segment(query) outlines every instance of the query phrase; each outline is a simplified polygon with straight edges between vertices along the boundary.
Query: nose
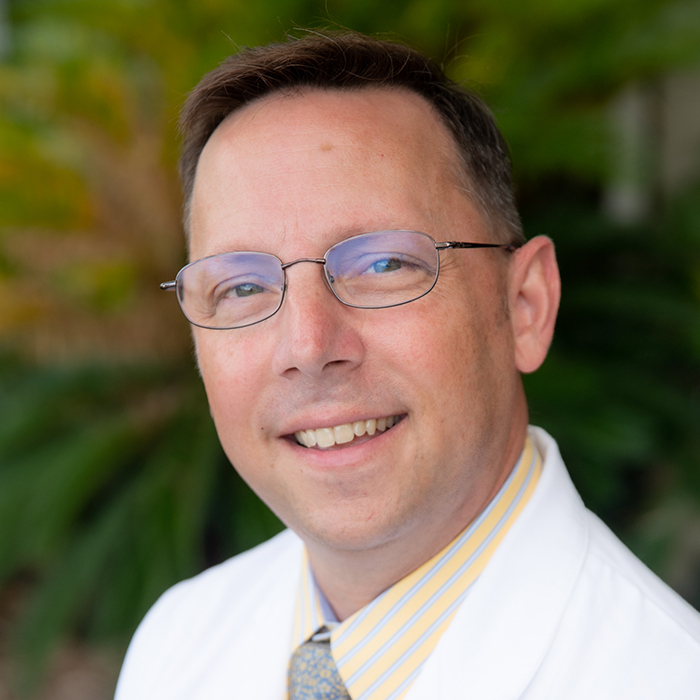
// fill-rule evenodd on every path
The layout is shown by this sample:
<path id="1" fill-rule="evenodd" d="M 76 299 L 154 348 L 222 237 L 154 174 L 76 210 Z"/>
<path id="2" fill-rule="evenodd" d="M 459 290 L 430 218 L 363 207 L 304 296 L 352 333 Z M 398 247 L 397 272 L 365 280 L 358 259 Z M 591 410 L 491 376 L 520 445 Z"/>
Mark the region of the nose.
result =
<path id="1" fill-rule="evenodd" d="M 352 369 L 361 363 L 364 356 L 364 347 L 358 322 L 358 310 L 347 307 L 337 300 L 326 283 L 322 264 L 302 264 L 286 270 L 288 287 L 282 307 L 275 317 L 278 336 L 273 358 L 273 371 L 280 376 L 304 375 L 316 379 Z M 302 263 L 320 263 L 315 259 L 304 259 Z"/>

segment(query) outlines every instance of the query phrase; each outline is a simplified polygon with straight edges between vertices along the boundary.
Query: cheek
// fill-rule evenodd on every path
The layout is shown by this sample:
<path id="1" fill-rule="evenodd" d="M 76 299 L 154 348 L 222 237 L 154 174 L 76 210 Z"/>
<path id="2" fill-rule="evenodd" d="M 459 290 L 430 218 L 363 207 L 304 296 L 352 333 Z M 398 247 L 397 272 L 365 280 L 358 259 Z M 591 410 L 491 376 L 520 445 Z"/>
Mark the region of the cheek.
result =
<path id="1" fill-rule="evenodd" d="M 206 330 L 201 330 L 198 338 L 195 333 L 195 342 L 198 364 L 204 383 L 212 415 L 223 446 L 229 456 L 231 445 L 241 442 L 235 438 L 243 431 L 249 431 L 254 421 L 254 401 L 261 388 L 261 367 L 260 352 L 254 352 L 254 344 L 227 337 L 229 332 L 210 331 L 205 337 Z"/>
<path id="2" fill-rule="evenodd" d="M 486 295 L 465 293 L 444 298 L 436 294 L 420 323 L 412 327 L 411 334 L 404 332 L 406 353 L 410 354 L 414 379 L 418 385 L 424 387 L 424 395 L 438 415 L 449 422 L 455 421 L 463 428 L 452 432 L 462 433 L 468 423 L 481 423 L 485 420 L 492 420 L 508 390 L 506 385 L 512 375 L 512 341 L 507 320 L 499 299 Z"/>
<path id="3" fill-rule="evenodd" d="M 412 368 L 417 377 L 424 377 L 439 391 L 443 391 L 451 380 L 465 378 L 481 354 L 479 346 L 485 330 L 465 303 L 455 305 L 454 299 L 444 299 L 433 293 L 433 299 L 429 296 L 415 304 L 415 310 L 409 304 L 404 309 L 405 319 L 397 319 L 396 332 L 394 342 L 399 358 Z"/>

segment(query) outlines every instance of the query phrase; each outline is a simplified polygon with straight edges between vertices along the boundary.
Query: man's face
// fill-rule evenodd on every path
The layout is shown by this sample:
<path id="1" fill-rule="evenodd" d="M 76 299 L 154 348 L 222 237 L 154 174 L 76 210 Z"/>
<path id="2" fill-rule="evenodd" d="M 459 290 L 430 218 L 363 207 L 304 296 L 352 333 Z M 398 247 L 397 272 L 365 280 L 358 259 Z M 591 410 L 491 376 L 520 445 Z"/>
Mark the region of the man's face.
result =
<path id="1" fill-rule="evenodd" d="M 506 471 L 518 382 L 514 364 L 512 332 L 503 304 L 509 266 L 503 250 L 442 251 L 440 277 L 431 294 L 404 306 L 373 311 L 345 307 L 328 290 L 321 265 L 303 262 L 287 270 L 288 290 L 282 309 L 272 318 L 249 328 L 222 331 L 194 328 L 198 357 L 212 412 L 224 450 L 241 475 L 282 520 L 310 544 L 340 550 L 365 550 L 404 540 L 448 539 L 457 534 L 490 497 Z M 211 137 L 200 159 L 192 202 L 191 259 L 228 251 L 251 250 L 272 253 L 285 262 L 303 258 L 320 258 L 331 245 L 358 233 L 391 229 L 418 230 L 438 240 L 491 242 L 490 227 L 456 184 L 453 147 L 447 132 L 421 98 L 405 92 L 376 89 L 351 92 L 318 91 L 268 97 L 230 116 Z M 296 431 L 325 428 L 391 416 L 398 417 L 395 427 L 327 449 L 302 447 L 293 437 Z"/>

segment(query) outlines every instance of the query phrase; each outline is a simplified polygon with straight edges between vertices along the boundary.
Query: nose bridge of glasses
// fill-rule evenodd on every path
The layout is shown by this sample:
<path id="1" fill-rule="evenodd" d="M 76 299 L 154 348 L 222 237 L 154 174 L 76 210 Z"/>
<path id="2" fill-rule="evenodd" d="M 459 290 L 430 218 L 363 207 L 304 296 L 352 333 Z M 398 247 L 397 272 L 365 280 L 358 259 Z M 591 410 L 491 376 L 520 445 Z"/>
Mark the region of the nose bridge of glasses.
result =
<path id="1" fill-rule="evenodd" d="M 323 265 L 324 269 L 324 276 L 326 283 L 336 297 L 337 295 L 333 289 L 332 282 L 332 278 L 329 277 L 328 269 L 326 265 L 327 262 L 325 258 L 302 258 L 286 263 L 282 263 L 281 268 L 285 275 L 285 293 L 287 289 L 287 280 L 286 275 L 287 269 L 300 263 L 313 263 Z"/>
<path id="2" fill-rule="evenodd" d="M 287 263 L 283 263 L 281 267 L 285 270 L 294 265 L 305 262 L 320 264 L 325 265 L 326 261 L 325 258 L 302 258 Z"/>

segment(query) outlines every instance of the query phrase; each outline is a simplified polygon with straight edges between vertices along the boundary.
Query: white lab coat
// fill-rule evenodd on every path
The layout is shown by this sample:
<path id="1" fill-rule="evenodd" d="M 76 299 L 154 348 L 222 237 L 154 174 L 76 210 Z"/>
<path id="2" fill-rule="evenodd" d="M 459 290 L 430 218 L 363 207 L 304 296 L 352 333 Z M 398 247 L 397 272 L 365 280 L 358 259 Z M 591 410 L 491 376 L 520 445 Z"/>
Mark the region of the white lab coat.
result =
<path id="1" fill-rule="evenodd" d="M 408 692 L 404 700 L 556 700 L 700 700 L 700 615 L 639 562 L 595 516 L 585 509 L 568 476 L 553 438 L 535 427 L 530 431 L 545 459 L 543 473 L 531 499 L 487 565 Z M 302 542 L 289 530 L 256 548 L 167 591 L 144 619 L 127 652 L 115 700 L 284 700 L 291 641 L 292 615 L 301 568 Z"/>

